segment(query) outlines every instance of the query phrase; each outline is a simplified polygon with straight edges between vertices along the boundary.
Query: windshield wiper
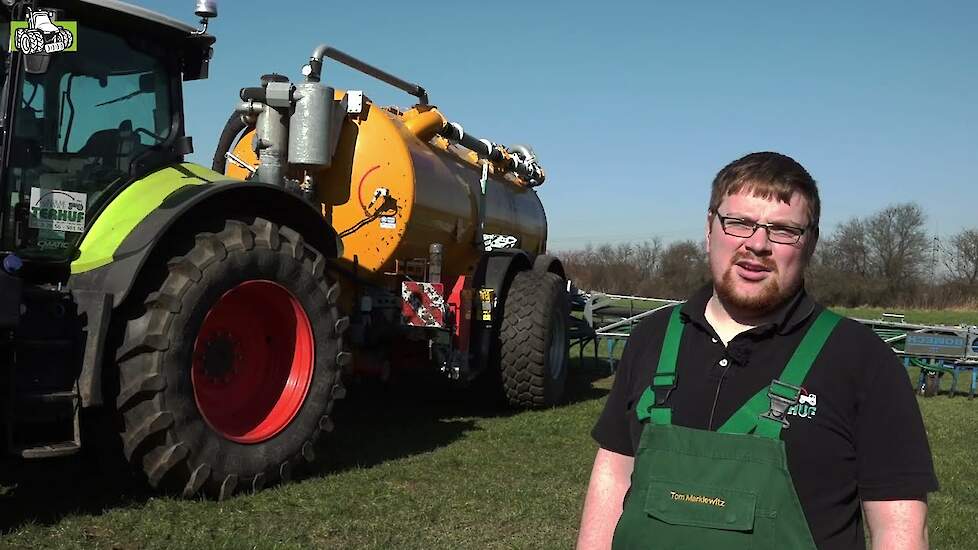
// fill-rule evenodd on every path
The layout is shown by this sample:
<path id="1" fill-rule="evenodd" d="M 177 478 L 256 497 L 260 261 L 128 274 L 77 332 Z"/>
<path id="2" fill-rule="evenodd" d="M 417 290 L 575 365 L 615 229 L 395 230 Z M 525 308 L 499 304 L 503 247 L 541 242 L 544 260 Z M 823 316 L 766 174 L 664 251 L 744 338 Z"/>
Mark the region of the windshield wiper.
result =
<path id="1" fill-rule="evenodd" d="M 142 93 L 146 93 L 142 90 L 137 90 L 133 92 L 118 98 L 114 99 L 104 102 L 96 104 L 95 106 L 98 107 L 126 100 L 134 97 Z"/>

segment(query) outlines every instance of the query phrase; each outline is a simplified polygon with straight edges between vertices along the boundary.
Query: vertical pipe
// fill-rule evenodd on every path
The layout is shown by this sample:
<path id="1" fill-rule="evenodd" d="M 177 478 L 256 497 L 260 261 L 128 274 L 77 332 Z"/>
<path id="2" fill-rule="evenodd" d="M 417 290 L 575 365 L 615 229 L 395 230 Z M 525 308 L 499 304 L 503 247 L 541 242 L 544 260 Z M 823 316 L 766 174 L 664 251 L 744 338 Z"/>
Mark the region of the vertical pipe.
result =
<path id="1" fill-rule="evenodd" d="M 280 186 L 284 185 L 283 180 L 286 170 L 286 165 L 288 150 L 288 115 L 280 108 L 267 107 L 259 114 L 256 126 L 257 141 L 256 145 L 259 162 L 255 177 L 260 181 Z"/>
<path id="2" fill-rule="evenodd" d="M 441 283 L 441 277 L 443 257 L 443 245 L 440 243 L 432 243 L 429 247 L 429 271 L 428 282 L 436 284 Z"/>

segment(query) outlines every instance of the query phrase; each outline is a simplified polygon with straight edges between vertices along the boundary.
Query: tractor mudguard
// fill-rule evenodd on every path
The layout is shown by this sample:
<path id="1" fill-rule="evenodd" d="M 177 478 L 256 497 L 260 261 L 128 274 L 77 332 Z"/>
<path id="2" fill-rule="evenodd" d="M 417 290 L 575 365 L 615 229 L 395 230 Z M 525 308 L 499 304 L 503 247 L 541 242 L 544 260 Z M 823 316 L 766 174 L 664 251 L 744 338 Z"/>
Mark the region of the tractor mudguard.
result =
<path id="1" fill-rule="evenodd" d="M 262 216 L 273 221 L 283 219 L 302 234 L 308 243 L 328 257 L 337 257 L 340 245 L 335 232 L 316 208 L 296 195 L 269 184 L 226 179 L 223 175 L 197 165 L 185 163 L 158 171 L 130 185 L 99 216 L 79 246 L 81 254 L 71 265 L 70 288 L 107 292 L 113 297 L 113 307 L 118 307 L 125 299 L 142 267 L 158 243 L 179 224 L 199 225 L 195 220 L 245 213 Z"/>

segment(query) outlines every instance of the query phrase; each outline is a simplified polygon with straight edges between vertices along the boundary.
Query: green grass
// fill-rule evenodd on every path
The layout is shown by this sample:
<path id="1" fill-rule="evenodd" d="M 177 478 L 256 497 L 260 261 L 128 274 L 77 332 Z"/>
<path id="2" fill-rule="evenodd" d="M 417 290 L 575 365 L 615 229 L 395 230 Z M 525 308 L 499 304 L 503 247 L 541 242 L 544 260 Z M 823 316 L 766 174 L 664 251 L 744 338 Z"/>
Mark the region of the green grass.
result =
<path id="1" fill-rule="evenodd" d="M 551 410 L 506 414 L 479 404 L 469 394 L 428 392 L 416 384 L 382 387 L 355 386 L 338 414 L 337 432 L 321 444 L 319 456 L 304 477 L 290 484 L 220 502 L 161 497 L 145 489 L 140 478 L 112 474 L 115 465 L 77 457 L 3 467 L 0 471 L 0 523 L 2 548 L 154 549 L 159 548 L 425 548 L 520 549 L 573 547 L 595 443 L 588 436 L 612 381 L 605 363 L 579 362 L 574 355 L 569 404 Z M 978 517 L 978 473 L 972 448 L 977 435 L 978 401 L 944 395 L 918 399 L 926 424 L 942 489 L 931 498 L 930 523 L 931 547 L 941 549 L 978 548 L 973 518 Z"/>

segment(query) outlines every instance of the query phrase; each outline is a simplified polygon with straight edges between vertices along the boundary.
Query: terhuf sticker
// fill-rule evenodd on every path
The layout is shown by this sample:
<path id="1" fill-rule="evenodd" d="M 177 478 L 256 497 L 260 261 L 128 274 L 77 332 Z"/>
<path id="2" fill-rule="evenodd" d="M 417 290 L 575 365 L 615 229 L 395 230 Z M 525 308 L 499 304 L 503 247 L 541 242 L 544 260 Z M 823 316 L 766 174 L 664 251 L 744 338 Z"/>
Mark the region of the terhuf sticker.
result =
<path id="1" fill-rule="evenodd" d="M 29 227 L 32 228 L 82 233 L 84 231 L 87 202 L 87 195 L 83 193 L 44 189 L 31 187 L 30 204 Z"/>

